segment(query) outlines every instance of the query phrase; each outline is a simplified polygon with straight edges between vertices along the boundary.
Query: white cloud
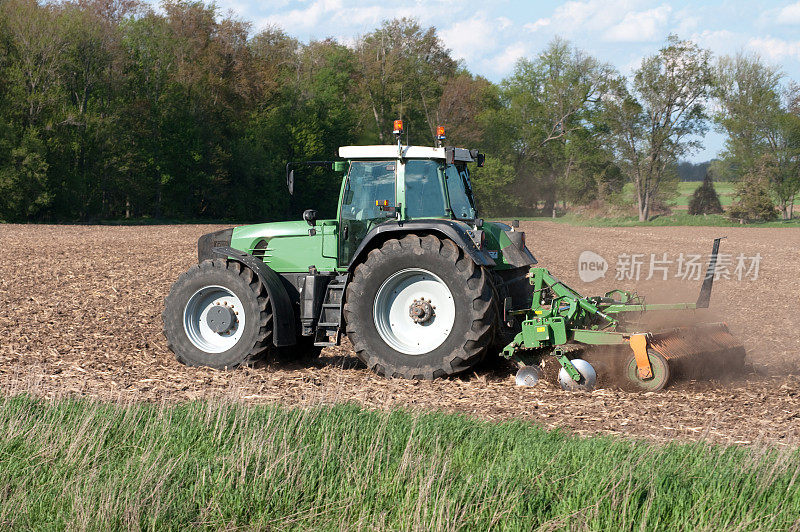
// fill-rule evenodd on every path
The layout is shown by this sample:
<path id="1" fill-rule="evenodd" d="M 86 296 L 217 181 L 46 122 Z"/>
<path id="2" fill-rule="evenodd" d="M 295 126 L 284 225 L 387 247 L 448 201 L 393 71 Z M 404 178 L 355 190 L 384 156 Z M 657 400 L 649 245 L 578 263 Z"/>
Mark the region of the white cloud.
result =
<path id="1" fill-rule="evenodd" d="M 572 0 L 557 6 L 549 17 L 541 17 L 522 26 L 529 31 L 534 32 L 545 30 L 553 34 L 560 35 L 570 38 L 591 36 L 608 42 L 650 42 L 662 39 L 666 34 L 666 26 L 670 20 L 673 9 L 667 4 L 651 7 L 654 2 L 646 0 L 586 0 L 580 1 Z M 684 25 L 692 25 L 688 12 L 681 12 Z"/>
<path id="2" fill-rule="evenodd" d="M 525 24 L 523 27 L 531 32 L 535 32 L 542 28 L 548 27 L 551 23 L 551 19 L 547 18 L 540 18 L 534 22 Z"/>
<path id="3" fill-rule="evenodd" d="M 701 32 L 692 34 L 689 38 L 703 48 L 711 50 L 718 55 L 730 54 L 741 48 L 745 43 L 745 39 L 743 35 L 724 29 L 722 30 L 705 30 Z"/>
<path id="4" fill-rule="evenodd" d="M 800 41 L 790 41 L 768 36 L 761 38 L 762 37 L 749 39 L 748 47 L 752 48 L 761 55 L 774 61 L 779 61 L 783 59 L 800 59 Z"/>
<path id="5" fill-rule="evenodd" d="M 508 18 L 503 16 L 496 18 L 498 26 L 499 30 L 503 30 L 513 26 L 513 22 Z"/>
<path id="6" fill-rule="evenodd" d="M 355 2 L 347 0 L 314 0 L 305 7 L 271 14 L 258 20 L 256 26 L 258 28 L 271 24 L 278 25 L 291 34 L 311 32 L 314 38 L 333 36 L 342 39 L 374 29 L 383 21 L 404 16 L 415 18 L 423 25 L 433 25 L 440 27 L 441 20 L 448 20 L 447 14 L 452 14 L 453 7 L 448 4 L 446 0 L 425 6 L 425 9 L 419 9 L 419 1 L 399 1 L 399 5 L 382 2 Z M 321 30 L 329 33 L 322 34 Z"/>
<path id="7" fill-rule="evenodd" d="M 291 32 L 293 28 L 299 28 L 306 30 L 318 26 L 323 17 L 342 9 L 342 4 L 341 0 L 318 0 L 313 2 L 307 7 L 300 9 L 294 9 L 289 11 L 268 16 L 262 20 L 267 24 L 273 24 L 282 27 L 283 29 Z"/>
<path id="8" fill-rule="evenodd" d="M 528 49 L 526 45 L 518 42 L 510 45 L 506 47 L 498 54 L 486 61 L 488 69 L 496 73 L 506 73 L 512 70 L 513 67 L 517 60 L 528 55 Z"/>
<path id="9" fill-rule="evenodd" d="M 439 31 L 439 35 L 443 41 L 452 51 L 454 56 L 459 59 L 472 59 L 477 55 L 483 55 L 487 49 L 494 49 L 498 46 L 495 28 L 499 25 L 497 20 L 488 18 L 483 14 L 479 13 L 471 18 L 459 21 L 446 28 Z"/>
<path id="10" fill-rule="evenodd" d="M 791 25 L 800 24 L 800 2 L 792 4 L 783 7 L 778 13 L 776 22 L 779 24 Z"/>
<path id="11" fill-rule="evenodd" d="M 701 24 L 702 18 L 696 9 L 684 8 L 674 13 L 673 18 L 677 23 L 674 30 L 680 37 L 696 31 Z"/>
<path id="12" fill-rule="evenodd" d="M 605 39 L 612 42 L 650 42 L 662 39 L 665 33 L 665 26 L 669 19 L 671 8 L 665 4 L 656 8 L 640 12 L 630 12 L 625 15 L 622 21 L 608 29 L 604 34 Z"/>
<path id="13" fill-rule="evenodd" d="M 559 33 L 578 34 L 583 33 L 587 30 L 592 31 L 603 31 L 617 23 L 642 3 L 636 0 L 587 0 L 585 1 L 568 1 L 555 9 L 551 18 L 553 30 Z"/>

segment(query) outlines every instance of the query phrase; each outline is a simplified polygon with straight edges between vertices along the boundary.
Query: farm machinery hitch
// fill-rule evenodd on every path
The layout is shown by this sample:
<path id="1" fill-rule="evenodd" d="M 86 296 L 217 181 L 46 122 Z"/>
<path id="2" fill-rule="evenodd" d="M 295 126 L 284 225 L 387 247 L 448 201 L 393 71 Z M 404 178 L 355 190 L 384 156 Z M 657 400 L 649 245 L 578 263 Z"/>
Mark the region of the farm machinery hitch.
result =
<path id="1" fill-rule="evenodd" d="M 638 387 L 650 391 L 660 390 L 667 385 L 672 375 L 698 376 L 708 374 L 714 376 L 739 369 L 743 366 L 745 351 L 723 322 L 674 328 L 657 332 L 643 332 L 644 325 L 638 318 L 655 311 L 684 311 L 708 307 L 715 273 L 717 255 L 721 238 L 716 238 L 698 300 L 694 303 L 648 304 L 637 293 L 621 290 L 614 290 L 598 297 L 585 297 L 555 277 L 546 268 L 532 267 L 527 275 L 534 290 L 530 309 L 512 310 L 505 306 L 506 320 L 518 315 L 522 320 L 522 330 L 503 351 L 501 355 L 518 363 L 517 384 L 534 385 L 539 379 L 538 367 L 546 354 L 554 356 L 561 366 L 559 381 L 564 389 L 593 389 L 597 376 L 591 364 L 580 358 L 570 358 L 567 346 L 604 346 L 613 350 L 614 346 L 623 347 L 612 352 L 612 366 Z"/>

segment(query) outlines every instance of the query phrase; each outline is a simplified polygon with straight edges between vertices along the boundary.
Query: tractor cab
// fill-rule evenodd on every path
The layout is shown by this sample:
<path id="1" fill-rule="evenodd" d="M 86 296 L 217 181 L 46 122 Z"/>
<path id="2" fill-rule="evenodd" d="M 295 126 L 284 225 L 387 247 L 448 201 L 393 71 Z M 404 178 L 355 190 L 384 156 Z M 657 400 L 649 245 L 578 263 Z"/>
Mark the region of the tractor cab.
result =
<path id="1" fill-rule="evenodd" d="M 381 145 L 377 146 L 347 146 L 339 149 L 339 156 L 346 160 L 346 174 L 341 188 L 339 214 L 339 257 L 341 263 L 348 263 L 368 233 L 375 227 L 388 221 L 399 222 L 439 219 L 464 221 L 473 226 L 477 216 L 467 164 L 478 161 L 478 152 L 457 148 L 432 148 L 426 147 Z"/>

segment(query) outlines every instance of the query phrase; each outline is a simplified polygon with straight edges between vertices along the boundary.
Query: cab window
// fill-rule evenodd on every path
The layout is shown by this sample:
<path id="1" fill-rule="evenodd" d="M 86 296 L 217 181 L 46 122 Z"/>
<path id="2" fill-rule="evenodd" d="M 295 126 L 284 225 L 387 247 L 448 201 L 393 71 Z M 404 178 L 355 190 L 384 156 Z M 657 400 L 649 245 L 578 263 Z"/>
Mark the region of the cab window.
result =
<path id="1" fill-rule="evenodd" d="M 405 165 L 405 198 L 406 202 L 405 213 L 408 218 L 439 218 L 450 217 L 447 212 L 442 167 L 438 162 L 430 160 L 408 160 Z"/>
<path id="2" fill-rule="evenodd" d="M 352 161 L 342 198 L 339 238 L 339 265 L 347 264 L 365 236 L 374 226 L 393 216 L 392 212 L 395 205 L 395 187 L 396 161 Z"/>
<path id="3" fill-rule="evenodd" d="M 450 206 L 454 217 L 461 220 L 474 219 L 476 215 L 475 210 L 470 193 L 470 186 L 466 168 L 460 171 L 456 166 L 451 164 L 446 167 L 445 173 L 450 202 Z"/>
<path id="4" fill-rule="evenodd" d="M 381 211 L 380 206 L 386 202 L 388 206 L 395 206 L 395 169 L 396 163 L 392 161 L 355 161 L 351 164 L 343 199 L 342 208 L 342 219 L 367 220 L 386 217 L 385 210 Z"/>

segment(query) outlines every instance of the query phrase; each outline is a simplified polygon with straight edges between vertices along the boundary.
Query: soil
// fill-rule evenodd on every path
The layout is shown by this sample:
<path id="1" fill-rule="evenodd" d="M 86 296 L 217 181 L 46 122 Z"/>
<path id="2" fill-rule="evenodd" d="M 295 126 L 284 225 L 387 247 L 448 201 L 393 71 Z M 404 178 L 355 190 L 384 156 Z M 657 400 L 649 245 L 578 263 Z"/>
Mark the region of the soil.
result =
<path id="1" fill-rule="evenodd" d="M 714 236 L 727 235 L 721 252 L 732 255 L 761 256 L 757 279 L 719 279 L 714 286 L 711 310 L 667 315 L 664 323 L 725 320 L 747 349 L 748 373 L 725 381 L 679 382 L 660 393 L 641 393 L 606 386 L 589 393 L 564 392 L 554 382 L 541 382 L 531 389 L 514 386 L 514 368 L 495 360 L 462 377 L 426 382 L 384 379 L 364 369 L 346 345 L 326 349 L 319 359 L 305 363 L 268 360 L 254 367 L 227 372 L 181 366 L 166 348 L 160 317 L 165 295 L 178 275 L 196 261 L 196 238 L 220 227 L 199 225 L 127 227 L 91 226 L 0 225 L 0 386 L 5 394 L 26 393 L 48 397 L 83 395 L 106 400 L 163 402 L 215 397 L 257 403 L 278 402 L 293 406 L 351 400 L 371 408 L 401 408 L 458 412 L 490 420 L 521 419 L 583 435 L 614 434 L 657 440 L 703 440 L 726 444 L 776 444 L 796 447 L 800 442 L 800 338 L 797 306 L 800 302 L 800 229 L 684 227 L 586 228 L 543 222 L 523 222 L 528 244 L 541 263 L 567 283 L 590 296 L 615 288 L 636 289 L 648 296 L 648 301 L 694 301 L 701 282 L 675 279 L 676 263 L 669 265 L 669 281 L 661 281 L 661 272 L 647 282 L 650 254 L 676 261 L 680 254 L 700 254 L 706 262 Z M 589 283 L 580 282 L 577 257 L 586 249 L 600 254 L 609 264 L 605 277 Z M 641 279 L 613 279 L 620 254 L 644 254 Z"/>

